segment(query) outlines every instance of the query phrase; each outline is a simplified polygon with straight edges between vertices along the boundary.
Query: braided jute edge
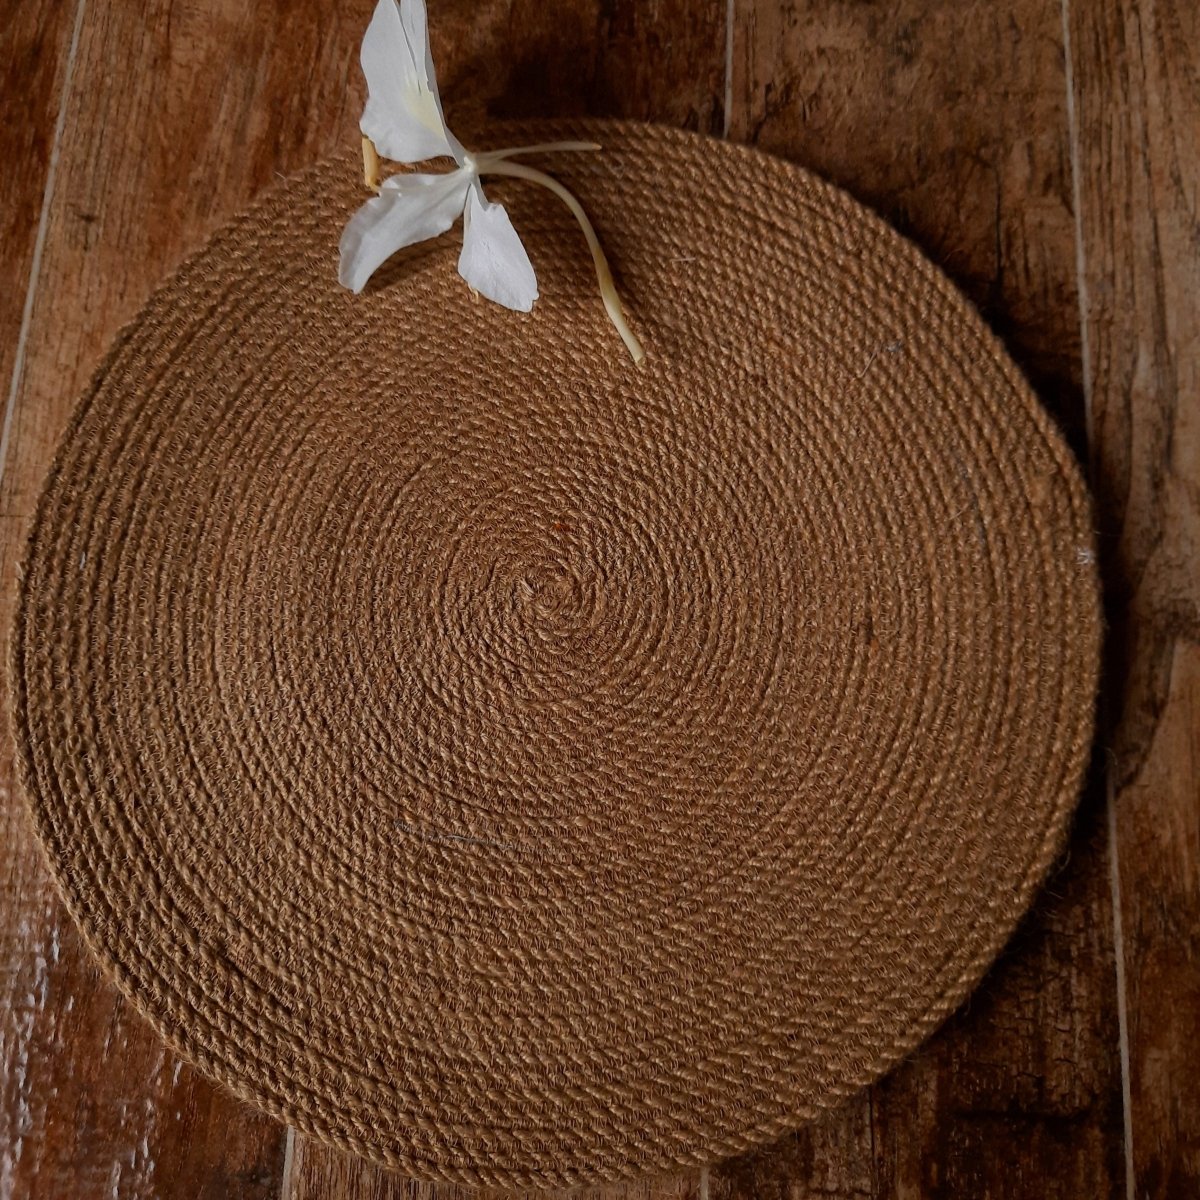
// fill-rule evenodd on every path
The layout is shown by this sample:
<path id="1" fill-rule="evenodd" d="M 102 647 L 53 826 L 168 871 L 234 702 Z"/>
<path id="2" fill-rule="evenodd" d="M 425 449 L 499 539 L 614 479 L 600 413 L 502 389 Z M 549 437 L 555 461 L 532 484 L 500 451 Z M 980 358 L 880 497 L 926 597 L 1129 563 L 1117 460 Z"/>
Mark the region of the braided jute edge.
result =
<path id="1" fill-rule="evenodd" d="M 141 313 L 122 329 L 94 374 L 60 439 L 30 524 L 18 573 L 18 591 L 7 664 L 18 780 L 58 890 L 87 944 L 112 980 L 172 1050 L 230 1092 L 315 1139 L 416 1178 L 443 1180 L 474 1186 L 549 1187 L 609 1182 L 631 1177 L 630 1163 L 549 1172 L 457 1167 L 412 1157 L 299 1111 L 263 1089 L 230 1077 L 225 1062 L 185 1028 L 175 1027 L 156 1014 L 113 949 L 105 946 L 47 825 L 37 818 L 36 776 L 28 728 L 24 649 L 30 618 L 26 577 L 65 453 L 99 393 L 111 367 L 139 333 Z M 497 126 L 489 135 L 499 144 L 583 135 L 608 145 L 629 141 L 666 154 L 724 156 L 765 192 L 786 192 L 799 181 L 891 244 L 906 266 L 961 310 L 992 362 L 1024 403 L 1068 488 L 1079 530 L 1093 540 L 1089 499 L 1073 455 L 1002 346 L 945 275 L 884 223 L 843 192 L 803 170 L 753 150 L 678 131 L 626 122 L 571 121 Z M 836 1082 L 813 1105 L 785 1116 L 726 1133 L 692 1152 L 675 1152 L 631 1164 L 637 1176 L 656 1176 L 675 1169 L 708 1165 L 771 1140 L 839 1104 L 901 1061 L 960 1004 L 993 962 L 1063 848 L 1088 758 L 1094 726 L 1093 704 L 1067 744 L 1063 781 L 1047 824 L 1017 888 L 1011 920 L 990 920 L 980 947 L 925 1012 L 857 1075 Z M 1094 699 L 1099 675 L 1100 624 L 1099 583 L 1092 572 L 1089 607 L 1081 616 L 1081 627 L 1070 630 L 1086 648 L 1087 674 L 1077 680 L 1080 693 Z M 271 187 L 239 220 L 251 218 L 307 172 Z M 158 288 L 146 307 L 171 290 L 174 277 Z M 186 260 L 179 271 L 208 254 L 207 245 Z M 354 155 L 345 155 L 347 170 L 354 170 Z"/>

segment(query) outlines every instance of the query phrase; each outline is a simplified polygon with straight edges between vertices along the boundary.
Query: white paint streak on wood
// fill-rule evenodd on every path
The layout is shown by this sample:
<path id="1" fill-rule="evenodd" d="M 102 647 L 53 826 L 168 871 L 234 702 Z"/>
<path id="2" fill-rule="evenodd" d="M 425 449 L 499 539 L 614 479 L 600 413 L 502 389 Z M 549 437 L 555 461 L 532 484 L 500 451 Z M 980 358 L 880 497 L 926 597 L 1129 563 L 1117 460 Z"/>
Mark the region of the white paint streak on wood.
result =
<path id="1" fill-rule="evenodd" d="M 59 961 L 61 947 L 55 917 L 56 905 L 52 895 L 45 890 L 32 920 L 26 912 L 15 925 L 15 938 L 4 938 L 0 1006 L 7 1008 L 11 1019 L 0 1025 L 0 1061 L 3 1065 L 3 1101 L 0 1105 L 0 1198 L 15 1200 L 15 1178 L 29 1135 L 38 1125 L 40 1104 L 45 1100 L 35 1095 L 29 1079 L 34 1036 L 51 997 L 50 968 Z"/>

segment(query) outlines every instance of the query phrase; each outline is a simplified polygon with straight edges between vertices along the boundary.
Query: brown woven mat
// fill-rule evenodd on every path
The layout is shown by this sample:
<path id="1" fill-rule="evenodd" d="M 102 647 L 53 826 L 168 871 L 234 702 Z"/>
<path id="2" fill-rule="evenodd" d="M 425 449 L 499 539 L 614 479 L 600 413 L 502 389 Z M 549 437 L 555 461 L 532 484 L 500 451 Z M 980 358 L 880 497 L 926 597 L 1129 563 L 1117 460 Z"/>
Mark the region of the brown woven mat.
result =
<path id="1" fill-rule="evenodd" d="M 803 171 L 736 147 L 656 128 L 590 123 L 498 129 L 495 144 L 594 136 L 605 152 L 546 160 L 595 218 L 649 360 L 635 369 L 603 316 L 580 232 L 554 198 L 520 183 L 498 186 L 538 270 L 542 298 L 528 317 L 473 299 L 455 272 L 457 234 L 404 253 L 357 299 L 335 284 L 336 240 L 362 189 L 351 157 L 306 171 L 225 230 L 158 293 L 109 354 L 71 423 L 37 510 L 15 624 L 12 675 L 19 761 L 37 825 L 72 912 L 121 987 L 177 1051 L 241 1095 L 305 1131 L 415 1175 L 476 1182 L 569 1184 L 712 1160 L 773 1137 L 885 1072 L 960 1002 L 1003 943 L 1061 845 L 1089 747 L 1098 652 L 1097 594 L 1087 499 L 1069 452 L 997 343 L 945 279 L 878 219 Z"/>

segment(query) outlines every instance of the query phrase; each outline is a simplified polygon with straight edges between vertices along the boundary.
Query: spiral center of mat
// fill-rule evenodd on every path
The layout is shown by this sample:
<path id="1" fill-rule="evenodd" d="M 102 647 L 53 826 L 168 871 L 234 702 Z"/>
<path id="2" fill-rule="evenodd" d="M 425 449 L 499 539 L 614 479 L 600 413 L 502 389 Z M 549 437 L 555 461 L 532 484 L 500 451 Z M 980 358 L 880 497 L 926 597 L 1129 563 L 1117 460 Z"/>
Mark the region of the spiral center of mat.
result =
<path id="1" fill-rule="evenodd" d="M 534 619 L 539 620 L 549 627 L 569 625 L 588 614 L 587 596 L 583 582 L 563 568 L 548 566 L 531 570 L 521 577 L 518 591 L 523 605 L 527 606 Z"/>

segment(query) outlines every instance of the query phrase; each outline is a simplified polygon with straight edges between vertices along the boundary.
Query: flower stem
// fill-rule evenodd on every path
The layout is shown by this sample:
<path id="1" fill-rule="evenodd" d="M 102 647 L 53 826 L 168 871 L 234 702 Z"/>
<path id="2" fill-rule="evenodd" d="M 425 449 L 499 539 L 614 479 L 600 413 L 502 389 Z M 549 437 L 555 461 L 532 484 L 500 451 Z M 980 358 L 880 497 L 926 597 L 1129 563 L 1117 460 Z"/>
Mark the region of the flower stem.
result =
<path id="1" fill-rule="evenodd" d="M 603 148 L 598 143 L 579 141 L 561 141 L 506 148 L 495 151 L 486 151 L 476 155 L 477 162 L 481 163 L 481 169 L 485 169 L 484 164 L 504 160 L 519 155 L 562 152 L 575 152 L 598 151 Z"/>
<path id="2" fill-rule="evenodd" d="M 514 177 L 537 183 L 551 191 L 563 201 L 579 223 L 591 252 L 606 313 L 627 347 L 635 363 L 639 364 L 645 359 L 645 351 L 627 323 L 607 259 L 592 225 L 576 197 L 554 178 L 533 168 L 521 164 L 498 160 L 492 155 L 481 156 L 478 166 L 479 172 Z M 532 151 L 534 147 L 520 148 L 522 152 Z"/>

